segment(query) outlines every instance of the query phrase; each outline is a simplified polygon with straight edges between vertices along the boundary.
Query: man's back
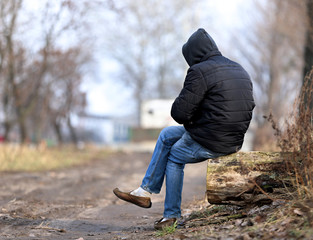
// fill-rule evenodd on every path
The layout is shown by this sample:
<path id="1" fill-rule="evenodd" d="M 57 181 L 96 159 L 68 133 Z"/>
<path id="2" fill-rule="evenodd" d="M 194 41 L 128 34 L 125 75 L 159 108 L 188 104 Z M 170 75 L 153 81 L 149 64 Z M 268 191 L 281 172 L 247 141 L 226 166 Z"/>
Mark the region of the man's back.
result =
<path id="1" fill-rule="evenodd" d="M 208 60 L 192 66 L 200 71 L 205 81 L 201 88 L 206 89 L 206 93 L 199 107 L 199 118 L 194 120 L 192 124 L 185 124 L 186 130 L 190 132 L 191 136 L 202 145 L 213 151 L 223 153 L 229 153 L 238 151 L 242 145 L 245 133 L 249 126 L 250 121 L 252 117 L 252 110 L 254 106 L 252 83 L 251 82 L 249 76 L 243 68 L 238 64 L 222 56 L 214 56 Z"/>
<path id="2" fill-rule="evenodd" d="M 209 48 L 202 49 L 195 44 L 198 36 L 193 36 L 193 48 L 200 48 L 195 51 L 197 55 L 193 55 L 193 49 L 188 49 L 189 45 L 185 46 L 189 53 L 183 55 L 189 57 L 188 62 L 193 63 L 188 70 L 183 89 L 178 97 L 173 104 L 172 109 L 172 116 L 177 122 L 182 123 L 190 134 L 192 138 L 205 147 L 212 151 L 220 153 L 232 153 L 238 151 L 242 146 L 244 135 L 248 128 L 252 117 L 252 111 L 255 105 L 253 98 L 253 90 L 252 83 L 248 74 L 239 64 L 228 59 L 222 56 L 213 40 L 200 32 L 201 42 L 208 41 Z"/>

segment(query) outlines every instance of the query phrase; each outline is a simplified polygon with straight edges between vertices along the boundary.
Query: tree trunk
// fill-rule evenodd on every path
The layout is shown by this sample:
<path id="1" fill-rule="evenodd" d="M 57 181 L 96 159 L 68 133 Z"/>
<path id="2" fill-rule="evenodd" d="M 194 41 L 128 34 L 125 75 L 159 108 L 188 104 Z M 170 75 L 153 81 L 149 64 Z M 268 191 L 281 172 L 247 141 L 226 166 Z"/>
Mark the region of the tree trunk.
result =
<path id="1" fill-rule="evenodd" d="M 311 71 L 313 64 L 313 0 L 307 0 L 307 2 L 306 7 L 307 5 L 308 23 L 306 37 L 305 49 L 304 56 L 304 65 L 305 63 L 304 70 L 304 76 L 305 76 Z"/>
<path id="2" fill-rule="evenodd" d="M 4 134 L 3 136 L 4 142 L 9 142 L 9 136 L 12 125 L 11 122 L 7 121 L 5 121 L 4 124 Z"/>
<path id="3" fill-rule="evenodd" d="M 312 88 L 310 89 L 303 89 L 303 93 L 307 95 L 301 97 L 305 98 L 304 99 L 304 105 L 305 103 L 306 107 L 304 110 L 308 109 L 311 113 L 312 116 L 313 106 L 313 99 L 312 78 L 308 77 L 304 77 L 307 76 L 313 69 L 313 0 L 307 0 L 307 5 L 308 23 L 306 35 L 306 42 L 304 48 L 304 71 L 303 84 L 303 88 Z"/>
<path id="4" fill-rule="evenodd" d="M 17 118 L 19 127 L 20 139 L 21 143 L 27 143 L 29 139 L 28 136 L 25 120 L 25 118 L 22 113 L 18 113 L 17 115 L 18 119 Z M 19 111 L 21 111 L 20 109 Z"/>
<path id="5" fill-rule="evenodd" d="M 58 145 L 62 145 L 63 143 L 63 139 L 61 129 L 60 123 L 55 119 L 53 122 L 53 125 L 58 142 Z"/>
<path id="6" fill-rule="evenodd" d="M 69 129 L 70 133 L 71 140 L 74 145 L 77 146 L 78 140 L 75 130 L 71 122 L 70 115 L 67 120 L 67 125 Z"/>
<path id="7" fill-rule="evenodd" d="M 280 153 L 248 152 L 249 153 L 241 152 L 209 160 L 207 171 L 207 191 L 206 191 L 208 202 L 212 204 L 232 204 L 241 206 L 248 204 L 261 204 L 270 203 L 275 199 L 279 198 L 281 199 L 286 192 L 285 186 L 290 186 L 290 176 L 288 176 L 283 159 Z"/>

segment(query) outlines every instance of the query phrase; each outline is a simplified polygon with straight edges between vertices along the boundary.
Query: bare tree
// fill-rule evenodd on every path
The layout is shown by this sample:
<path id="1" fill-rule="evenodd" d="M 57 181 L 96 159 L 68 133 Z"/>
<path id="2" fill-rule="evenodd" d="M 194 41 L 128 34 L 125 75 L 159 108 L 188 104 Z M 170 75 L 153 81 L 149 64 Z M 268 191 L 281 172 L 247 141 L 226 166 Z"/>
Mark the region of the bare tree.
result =
<path id="1" fill-rule="evenodd" d="M 6 0 L 8 1 L 1 1 L 0 6 L 0 14 L 1 22 L 0 27 L 2 28 L 0 32 L 1 32 L 1 56 L 0 73 L 2 89 L 1 93 L 3 110 L 4 118 L 4 137 L 6 141 L 10 130 L 13 124 L 13 109 L 15 109 L 15 115 L 22 115 L 21 109 L 19 107 L 19 102 L 13 97 L 10 96 L 17 96 L 19 95 L 16 77 L 16 53 L 19 51 L 16 51 L 16 45 L 14 40 L 14 36 L 17 26 L 17 22 L 18 14 L 21 8 L 22 4 L 22 0 L 14 1 Z M 25 135 L 25 129 L 21 129 L 21 134 Z"/>
<path id="2" fill-rule="evenodd" d="M 81 67 L 88 59 L 80 60 L 78 56 L 84 51 L 83 47 L 72 47 L 66 51 L 58 50 L 58 41 L 63 38 L 72 33 L 74 38 L 79 39 L 78 35 L 84 23 L 83 20 L 89 6 L 84 3 L 84 8 L 78 4 L 70 0 L 65 1 L 63 0 L 57 4 L 47 1 L 45 5 L 44 12 L 42 16 L 43 34 L 44 45 L 40 53 L 42 59 L 38 61 L 41 69 L 38 75 L 42 86 L 40 91 L 41 95 L 35 96 L 45 102 L 46 112 L 49 117 L 48 122 L 51 121 L 53 126 L 59 143 L 63 144 L 62 129 L 62 122 L 66 119 L 67 126 L 70 131 L 73 143 L 77 143 L 77 138 L 71 122 L 71 117 L 76 99 L 85 94 L 79 93 L 79 89 L 82 79 L 82 75 L 80 71 Z M 85 105 L 85 99 L 83 99 L 80 104 Z M 81 38 L 78 44 L 84 45 Z M 40 138 L 39 132 L 37 137 Z M 54 11 L 50 9 L 56 9 Z M 46 74 L 41 74 L 43 72 Z"/>
<path id="3" fill-rule="evenodd" d="M 248 27 L 249 31 L 245 31 L 246 38 L 244 43 L 241 38 L 237 41 L 240 45 L 240 50 L 248 70 L 251 74 L 254 81 L 256 102 L 257 106 L 255 110 L 255 119 L 257 123 L 257 129 L 255 133 L 255 148 L 265 146 L 273 137 L 273 132 L 270 125 L 263 119 L 263 115 L 267 116 L 272 112 L 277 121 L 281 121 L 291 109 L 295 98 L 298 95 L 301 84 L 301 74 L 303 66 L 303 46 L 305 37 L 305 8 L 303 2 L 291 0 L 289 1 L 277 0 L 264 2 L 254 1 L 256 13 L 254 18 L 250 19 L 253 25 Z"/>
<path id="4" fill-rule="evenodd" d="M 82 66 L 89 60 L 89 56 L 83 52 L 80 48 L 72 48 L 64 52 L 60 51 L 56 51 L 51 55 L 50 63 L 53 67 L 50 68 L 47 77 L 46 85 L 44 89 L 42 98 L 45 103 L 43 110 L 50 116 L 49 122 L 51 122 L 54 127 L 60 145 L 64 139 L 62 135 L 62 126 L 66 125 L 69 130 L 69 132 L 72 142 L 76 144 L 78 141 L 76 133 L 71 120 L 73 114 L 78 114 L 84 111 L 86 104 L 86 95 L 77 86 L 81 85 L 83 73 Z"/>
<path id="5" fill-rule="evenodd" d="M 110 24 L 106 30 L 106 53 L 111 55 L 116 60 L 120 67 L 120 75 L 117 77 L 133 90 L 134 95 L 137 105 L 137 113 L 138 125 L 140 125 L 140 119 L 141 105 L 144 99 L 151 98 L 167 98 L 176 96 L 177 92 L 181 87 L 186 66 L 185 62 L 181 56 L 181 47 L 185 40 L 186 32 L 190 32 L 191 25 L 194 21 L 193 8 L 197 3 L 185 0 L 184 4 L 177 0 L 166 1 L 144 0 L 136 0 L 138 1 L 127 0 L 122 3 L 113 5 L 110 17 Z"/>
<path id="6" fill-rule="evenodd" d="M 21 142 L 26 142 L 30 137 L 29 129 L 37 129 L 29 127 L 35 123 L 42 125 L 45 118 L 38 118 L 31 122 L 33 114 L 37 111 L 42 99 L 42 95 L 47 92 L 46 86 L 47 74 L 53 72 L 61 72 L 60 68 L 65 67 L 66 63 L 63 60 L 62 65 L 53 62 L 50 58 L 56 59 L 55 54 L 58 48 L 68 48 L 64 42 L 69 42 L 71 36 L 76 40 L 69 45 L 81 44 L 80 31 L 84 25 L 83 19 L 87 12 L 89 5 L 87 2 L 76 3 L 70 0 L 60 0 L 53 2 L 49 1 L 41 2 L 43 5 L 43 11 L 39 13 L 35 14 L 36 18 L 32 19 L 30 15 L 25 14 L 19 22 L 18 18 L 20 14 L 24 9 L 22 4 L 27 4 L 22 0 L 6 0 L 0 2 L 0 33 L 0 86 L 3 111 L 3 120 L 4 136 L 7 140 L 10 131 L 15 124 L 17 124 Z M 75 138 L 70 118 L 70 113 L 73 109 L 74 104 L 81 81 L 82 76 L 77 69 L 76 74 L 71 73 L 70 78 L 63 74 L 62 80 L 68 83 L 60 86 L 65 88 L 67 103 L 66 108 L 67 124 L 71 131 L 73 138 Z M 37 27 L 37 33 L 40 33 L 35 46 L 30 45 L 23 34 L 22 29 L 27 25 L 32 25 L 32 27 Z M 80 68 L 82 61 L 73 61 L 74 57 L 67 59 L 72 66 L 69 71 Z M 67 56 L 74 53 L 73 49 L 66 53 L 58 54 L 61 56 Z M 50 75 L 56 86 L 60 79 Z M 37 133 L 31 135 L 39 136 L 38 130 Z M 60 90 L 52 89 L 56 92 Z"/>

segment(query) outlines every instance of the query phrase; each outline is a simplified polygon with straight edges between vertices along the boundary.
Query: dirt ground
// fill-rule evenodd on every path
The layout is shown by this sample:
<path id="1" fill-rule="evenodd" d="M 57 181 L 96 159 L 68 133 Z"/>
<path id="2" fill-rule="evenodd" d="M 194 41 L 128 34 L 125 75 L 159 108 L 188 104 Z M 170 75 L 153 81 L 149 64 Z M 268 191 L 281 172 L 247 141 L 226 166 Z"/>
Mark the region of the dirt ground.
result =
<path id="1" fill-rule="evenodd" d="M 155 233 L 152 222 L 162 217 L 163 208 L 164 190 L 158 195 L 152 195 L 152 209 L 143 209 L 120 200 L 115 197 L 112 191 L 115 187 L 125 190 L 131 190 L 139 186 L 150 159 L 152 153 L 117 152 L 103 158 L 94 160 L 87 164 L 63 170 L 31 173 L 20 172 L 14 173 L 0 173 L 0 226 L 0 240 L 15 239 L 85 239 L 155 239 Z M 196 199 L 203 199 L 205 195 L 206 162 L 186 166 L 183 194 L 183 215 L 189 212 L 186 206 Z"/>

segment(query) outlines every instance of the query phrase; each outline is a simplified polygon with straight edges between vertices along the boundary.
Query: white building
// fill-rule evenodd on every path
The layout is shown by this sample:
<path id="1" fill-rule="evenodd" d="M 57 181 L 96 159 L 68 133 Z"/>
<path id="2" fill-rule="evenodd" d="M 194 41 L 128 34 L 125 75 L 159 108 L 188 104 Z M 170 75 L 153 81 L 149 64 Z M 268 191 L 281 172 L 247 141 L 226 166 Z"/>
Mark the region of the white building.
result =
<path id="1" fill-rule="evenodd" d="M 178 125 L 172 118 L 170 114 L 171 110 L 172 103 L 174 102 L 174 99 L 155 99 L 153 100 L 148 100 L 144 102 L 142 106 L 141 119 L 141 127 L 146 129 L 151 128 L 162 128 L 173 125 Z"/>

